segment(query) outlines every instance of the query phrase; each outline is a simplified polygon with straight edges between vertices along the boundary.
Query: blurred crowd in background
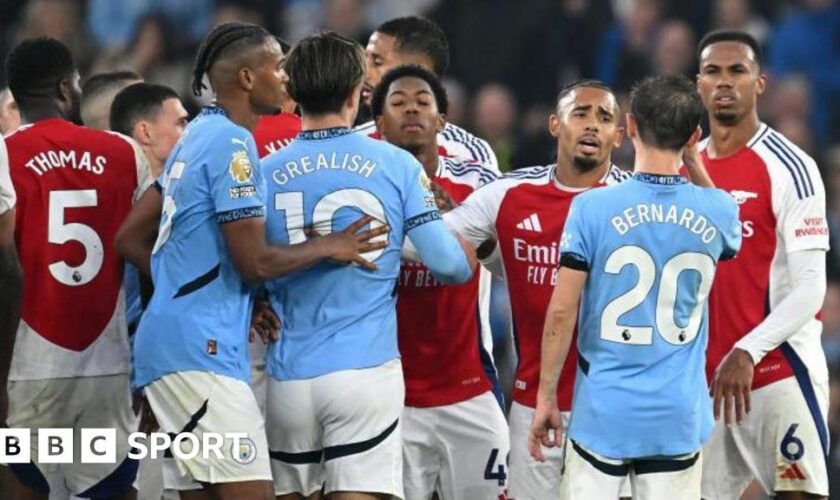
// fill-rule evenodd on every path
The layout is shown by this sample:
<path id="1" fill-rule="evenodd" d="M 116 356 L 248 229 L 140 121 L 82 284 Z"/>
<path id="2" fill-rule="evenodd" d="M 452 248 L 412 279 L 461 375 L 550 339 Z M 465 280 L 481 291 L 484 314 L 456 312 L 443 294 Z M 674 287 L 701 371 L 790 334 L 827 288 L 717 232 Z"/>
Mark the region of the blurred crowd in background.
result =
<path id="1" fill-rule="evenodd" d="M 825 350 L 833 370 L 831 422 L 834 464 L 840 463 L 840 301 L 840 33 L 840 0 L 308 0 L 0 0 L 0 57 L 19 40 L 37 35 L 59 38 L 71 47 L 82 70 L 82 78 L 98 72 L 124 69 L 138 72 L 149 82 L 165 84 L 179 91 L 192 114 L 204 103 L 190 93 L 191 70 L 196 47 L 212 25 L 236 19 L 259 23 L 291 43 L 316 30 L 332 28 L 365 44 L 374 26 L 386 20 L 405 15 L 426 15 L 441 25 L 449 38 L 452 64 L 445 80 L 450 99 L 448 119 L 487 140 L 495 150 L 502 171 L 553 161 L 555 145 L 547 130 L 547 116 L 552 112 L 559 87 L 581 77 L 601 79 L 615 88 L 625 100 L 633 83 L 649 73 L 682 74 L 693 78 L 697 71 L 696 41 L 711 28 L 744 29 L 764 44 L 764 68 L 770 79 L 767 93 L 761 98 L 761 117 L 819 161 L 828 194 L 827 204 L 833 247 L 829 255 L 829 284 L 823 311 Z M 612 159 L 622 167 L 632 168 L 632 147 L 628 140 Z M 4 131 L 4 95 L 0 93 L 0 131 Z M 5 86 L 5 76 L 0 72 L 0 87 Z M 840 483 L 840 474 L 834 473 L 834 482 Z M 840 484 L 834 484 L 831 491 L 840 491 Z"/>

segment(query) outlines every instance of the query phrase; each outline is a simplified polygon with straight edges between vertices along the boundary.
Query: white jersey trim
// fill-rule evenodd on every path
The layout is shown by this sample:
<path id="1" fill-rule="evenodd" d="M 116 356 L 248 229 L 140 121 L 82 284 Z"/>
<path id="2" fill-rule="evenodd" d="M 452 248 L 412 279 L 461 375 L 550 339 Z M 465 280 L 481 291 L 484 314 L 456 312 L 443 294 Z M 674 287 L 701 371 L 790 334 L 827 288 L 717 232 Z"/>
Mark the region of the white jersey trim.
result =
<path id="1" fill-rule="evenodd" d="M 11 381 L 111 375 L 130 373 L 130 354 L 125 313 L 125 294 L 121 287 L 111 319 L 97 339 L 83 351 L 79 352 L 61 347 L 48 341 L 22 319 L 18 327 L 9 376 Z"/>
<path id="2" fill-rule="evenodd" d="M 0 137 L 0 215 L 14 208 L 16 201 L 16 197 L 14 187 L 11 181 L 9 170 L 10 168 L 8 156 L 4 140 Z"/>

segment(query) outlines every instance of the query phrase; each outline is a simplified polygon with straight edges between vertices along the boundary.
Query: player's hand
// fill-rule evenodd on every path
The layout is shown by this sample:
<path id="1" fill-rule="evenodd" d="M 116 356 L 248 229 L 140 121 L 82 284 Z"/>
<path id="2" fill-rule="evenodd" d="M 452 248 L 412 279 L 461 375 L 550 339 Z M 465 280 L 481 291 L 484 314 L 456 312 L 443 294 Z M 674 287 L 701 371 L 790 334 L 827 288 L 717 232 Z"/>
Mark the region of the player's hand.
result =
<path id="1" fill-rule="evenodd" d="M 541 446 L 551 448 L 561 446 L 563 437 L 562 422 L 561 413 L 557 407 L 556 400 L 538 398 L 537 405 L 534 414 L 528 440 L 528 447 L 530 455 L 538 462 L 545 462 L 546 459 L 542 451 Z"/>
<path id="2" fill-rule="evenodd" d="M 147 434 L 158 431 L 160 427 L 153 413 L 150 405 L 142 392 L 139 391 L 134 394 L 135 400 L 135 412 L 139 414 L 140 420 L 138 431 Z"/>
<path id="3" fill-rule="evenodd" d="M 365 231 L 357 232 L 362 228 L 374 220 L 371 216 L 365 215 L 343 230 L 323 237 L 324 244 L 328 245 L 328 254 L 331 259 L 344 263 L 354 262 L 364 268 L 373 271 L 377 269 L 376 265 L 362 257 L 361 254 L 385 248 L 388 243 L 387 238 L 383 241 L 372 242 L 369 240 L 388 233 L 390 229 L 387 224 Z M 322 237 L 313 228 L 309 228 L 305 231 L 308 237 Z"/>
<path id="4" fill-rule="evenodd" d="M 683 163 L 687 170 L 691 171 L 695 171 L 697 168 L 702 166 L 702 159 L 698 148 L 696 144 L 689 146 L 685 147 L 683 152 L 682 159 Z"/>
<path id="5" fill-rule="evenodd" d="M 444 213 L 452 210 L 458 206 L 444 188 L 435 182 L 431 182 L 431 190 L 434 195 L 437 208 Z"/>
<path id="6" fill-rule="evenodd" d="M 710 386 L 710 394 L 714 399 L 714 415 L 716 420 L 720 420 L 721 404 L 723 405 L 724 421 L 727 426 L 736 423 L 740 424 L 751 409 L 750 397 L 754 371 L 754 366 L 752 358 L 749 353 L 741 349 L 733 348 L 725 357 L 716 371 Z"/>
<path id="7" fill-rule="evenodd" d="M 280 337 L 279 333 L 282 323 L 268 301 L 259 300 L 256 301 L 252 312 L 251 323 L 249 331 L 249 341 L 254 342 L 258 336 L 265 345 L 277 341 Z"/>

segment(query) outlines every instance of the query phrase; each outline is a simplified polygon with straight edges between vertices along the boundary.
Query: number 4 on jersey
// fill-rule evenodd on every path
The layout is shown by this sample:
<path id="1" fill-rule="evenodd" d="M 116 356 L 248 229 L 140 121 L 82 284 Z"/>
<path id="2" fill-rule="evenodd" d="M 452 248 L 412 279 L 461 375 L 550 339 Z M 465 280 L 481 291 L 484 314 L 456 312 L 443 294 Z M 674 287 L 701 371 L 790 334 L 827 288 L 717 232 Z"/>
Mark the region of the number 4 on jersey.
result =
<path id="1" fill-rule="evenodd" d="M 484 475 L 484 479 L 491 480 L 497 480 L 499 486 L 504 486 L 507 478 L 506 470 L 504 463 L 501 463 L 496 466 L 497 459 L 499 454 L 499 449 L 496 448 L 492 449 L 485 468 Z"/>

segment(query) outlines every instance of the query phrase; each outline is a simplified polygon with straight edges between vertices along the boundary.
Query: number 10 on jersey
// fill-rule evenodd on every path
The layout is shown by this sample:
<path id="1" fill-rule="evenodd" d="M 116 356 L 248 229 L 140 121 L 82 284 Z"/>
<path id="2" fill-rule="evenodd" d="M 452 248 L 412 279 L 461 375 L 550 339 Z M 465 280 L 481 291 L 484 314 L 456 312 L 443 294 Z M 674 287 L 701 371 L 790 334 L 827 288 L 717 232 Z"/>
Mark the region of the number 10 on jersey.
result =
<path id="1" fill-rule="evenodd" d="M 371 230 L 387 223 L 384 207 L 378 198 L 369 192 L 361 189 L 348 188 L 331 192 L 325 195 L 316 202 L 313 209 L 311 226 L 320 234 L 328 234 L 332 232 L 333 219 L 338 211 L 343 208 L 354 208 L 374 218 L 371 224 Z M 285 212 L 287 235 L 289 244 L 298 244 L 306 241 L 304 208 L 304 192 L 284 192 L 275 194 L 274 200 L 275 210 Z M 382 255 L 385 249 L 378 249 L 362 255 L 369 261 L 374 261 Z M 388 238 L 388 233 L 371 239 L 370 243 L 384 241 Z"/>

